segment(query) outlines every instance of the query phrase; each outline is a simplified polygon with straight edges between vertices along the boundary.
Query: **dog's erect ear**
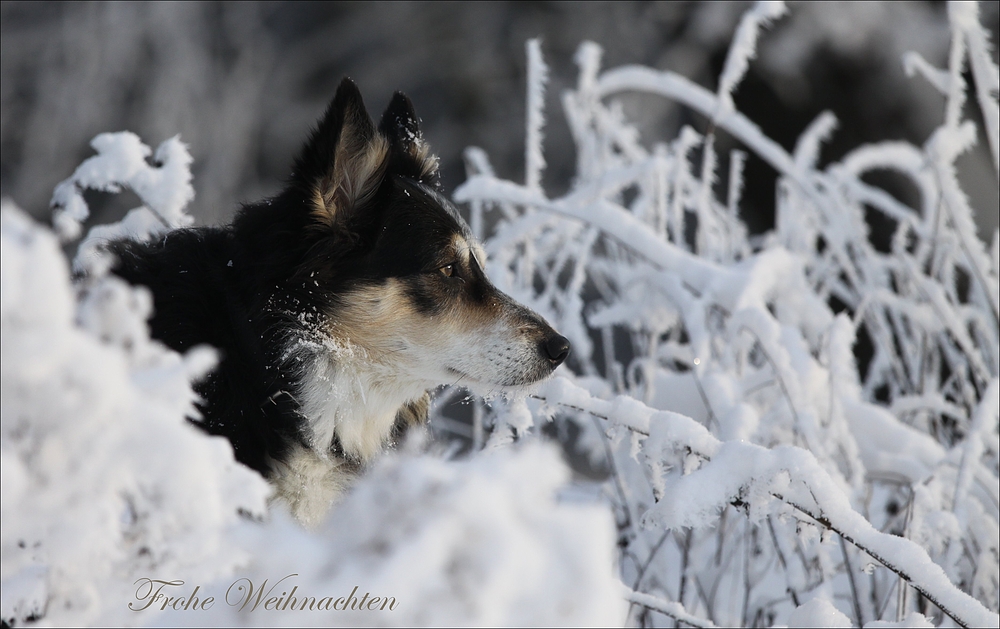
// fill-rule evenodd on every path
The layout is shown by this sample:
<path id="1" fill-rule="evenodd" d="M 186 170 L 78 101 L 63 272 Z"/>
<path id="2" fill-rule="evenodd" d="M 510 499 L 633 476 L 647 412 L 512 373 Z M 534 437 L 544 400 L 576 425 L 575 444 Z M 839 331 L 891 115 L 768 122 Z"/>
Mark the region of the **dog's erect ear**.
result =
<path id="1" fill-rule="evenodd" d="M 297 161 L 293 177 L 297 184 L 307 192 L 313 215 L 320 223 L 331 226 L 346 219 L 352 209 L 361 205 L 377 190 L 385 173 L 389 152 L 389 144 L 384 136 L 377 131 L 366 109 L 358 87 L 350 78 L 344 78 L 316 130 L 312 134 Z"/>
<path id="2" fill-rule="evenodd" d="M 391 143 L 394 156 L 402 159 L 394 159 L 394 165 L 399 171 L 425 183 L 436 184 L 438 172 L 438 158 L 432 154 L 419 129 L 419 122 L 410 99 L 401 92 L 396 92 L 381 119 L 380 130 Z"/>

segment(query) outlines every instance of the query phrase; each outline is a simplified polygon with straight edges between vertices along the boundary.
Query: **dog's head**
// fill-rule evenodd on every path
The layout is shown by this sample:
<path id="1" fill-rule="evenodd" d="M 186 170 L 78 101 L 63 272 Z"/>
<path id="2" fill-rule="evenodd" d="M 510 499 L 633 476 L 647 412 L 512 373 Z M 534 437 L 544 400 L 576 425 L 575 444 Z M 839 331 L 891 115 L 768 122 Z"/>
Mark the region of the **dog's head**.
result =
<path id="1" fill-rule="evenodd" d="M 484 274 L 485 253 L 452 203 L 440 193 L 436 160 L 423 140 L 411 102 L 404 94 L 396 93 L 376 128 L 354 83 L 345 78 L 325 114 L 298 157 L 286 199 L 301 216 L 301 255 L 290 283 L 302 300 L 318 310 L 308 318 L 312 335 L 333 352 L 383 368 L 386 377 L 403 378 L 427 387 L 456 382 L 482 392 L 533 383 L 549 375 L 567 356 L 570 344 L 538 315 L 498 290 Z"/>

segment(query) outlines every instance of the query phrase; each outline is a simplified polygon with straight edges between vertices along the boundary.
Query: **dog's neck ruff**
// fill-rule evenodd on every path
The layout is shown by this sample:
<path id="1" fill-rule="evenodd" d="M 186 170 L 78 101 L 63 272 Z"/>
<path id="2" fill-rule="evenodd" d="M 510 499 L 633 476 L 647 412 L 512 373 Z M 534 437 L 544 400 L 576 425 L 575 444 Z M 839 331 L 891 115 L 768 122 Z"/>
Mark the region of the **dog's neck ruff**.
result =
<path id="1" fill-rule="evenodd" d="M 369 359 L 365 352 L 355 347 L 340 346 L 331 351 L 327 346 L 301 353 L 301 376 L 299 395 L 301 410 L 312 432 L 311 446 L 322 455 L 331 453 L 336 438 L 345 456 L 363 463 L 368 462 L 381 452 L 391 433 L 401 406 L 422 396 L 428 387 L 426 383 L 404 376 L 397 371 Z"/>

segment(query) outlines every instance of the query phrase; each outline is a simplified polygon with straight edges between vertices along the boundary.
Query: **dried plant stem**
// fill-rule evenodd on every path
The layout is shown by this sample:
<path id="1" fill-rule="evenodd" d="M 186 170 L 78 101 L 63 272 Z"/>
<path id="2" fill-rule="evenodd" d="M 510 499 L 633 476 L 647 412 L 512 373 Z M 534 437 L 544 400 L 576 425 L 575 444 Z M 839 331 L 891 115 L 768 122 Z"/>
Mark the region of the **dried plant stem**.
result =
<path id="1" fill-rule="evenodd" d="M 796 590 L 788 580 L 788 564 L 783 552 L 779 544 L 776 533 L 774 530 L 773 523 L 768 516 L 767 521 L 768 527 L 776 553 L 786 575 L 786 588 L 797 608 L 801 604 Z"/>
<path id="2" fill-rule="evenodd" d="M 851 567 L 848 551 L 843 536 L 839 536 L 840 547 L 844 559 L 845 567 L 845 571 L 848 577 L 852 596 L 852 602 L 855 615 L 855 621 L 860 628 L 864 626 L 858 593 L 852 566 Z"/>

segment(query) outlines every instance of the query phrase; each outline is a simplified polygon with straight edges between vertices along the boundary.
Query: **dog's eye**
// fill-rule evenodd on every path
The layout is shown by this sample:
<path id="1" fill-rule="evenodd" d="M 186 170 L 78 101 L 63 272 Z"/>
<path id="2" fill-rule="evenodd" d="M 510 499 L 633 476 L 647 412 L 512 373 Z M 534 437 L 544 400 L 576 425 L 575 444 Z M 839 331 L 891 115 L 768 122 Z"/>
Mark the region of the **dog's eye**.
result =
<path id="1" fill-rule="evenodd" d="M 448 264 L 438 269 L 438 272 L 447 277 L 452 277 L 454 273 L 454 264 Z"/>

